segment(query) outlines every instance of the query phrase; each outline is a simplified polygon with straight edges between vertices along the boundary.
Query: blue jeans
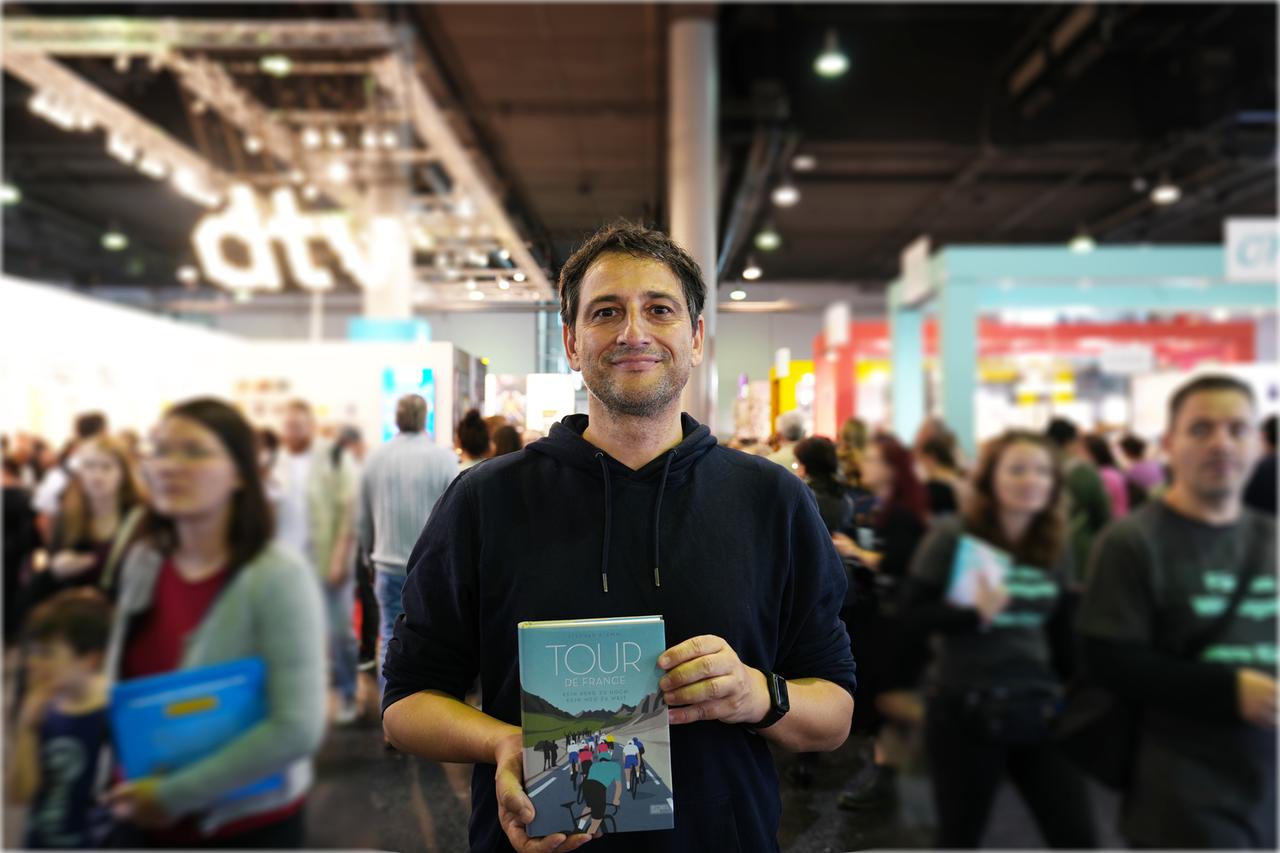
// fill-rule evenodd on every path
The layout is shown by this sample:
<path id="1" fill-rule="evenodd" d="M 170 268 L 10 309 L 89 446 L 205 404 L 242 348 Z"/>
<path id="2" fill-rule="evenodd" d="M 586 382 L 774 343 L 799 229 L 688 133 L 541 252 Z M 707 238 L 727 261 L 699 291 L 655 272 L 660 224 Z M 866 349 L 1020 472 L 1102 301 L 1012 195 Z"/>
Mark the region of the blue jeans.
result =
<path id="1" fill-rule="evenodd" d="M 388 645 L 394 633 L 395 623 L 402 611 L 402 595 L 407 576 L 400 574 L 393 574 L 377 569 L 375 573 L 374 587 L 379 609 L 379 625 L 378 638 L 379 644 L 378 683 L 380 693 L 385 691 L 385 678 L 383 671 Z"/>
<path id="2" fill-rule="evenodd" d="M 328 626 L 328 644 L 333 683 L 343 701 L 354 701 L 356 694 L 356 682 L 358 659 L 358 646 L 353 626 L 354 579 L 348 579 L 338 586 L 323 584 Z"/>

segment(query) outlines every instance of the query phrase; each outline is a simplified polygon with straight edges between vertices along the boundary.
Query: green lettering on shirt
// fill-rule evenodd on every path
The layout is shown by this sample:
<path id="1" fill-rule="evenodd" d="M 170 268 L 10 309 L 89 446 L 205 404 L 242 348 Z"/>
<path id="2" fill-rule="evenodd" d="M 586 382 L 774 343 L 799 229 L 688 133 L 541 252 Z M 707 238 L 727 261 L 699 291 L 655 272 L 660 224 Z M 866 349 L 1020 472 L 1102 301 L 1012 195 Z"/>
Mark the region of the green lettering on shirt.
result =
<path id="1" fill-rule="evenodd" d="M 1235 589 L 1237 584 L 1237 580 L 1236 576 L 1230 573 L 1218 571 L 1206 571 L 1203 577 L 1206 590 L 1217 593 L 1228 594 L 1232 593 Z"/>
<path id="2" fill-rule="evenodd" d="M 1192 607 L 1198 617 L 1213 617 L 1219 615 L 1226 609 L 1227 599 L 1220 595 L 1205 595 L 1203 596 L 1194 596 L 1191 601 Z"/>
<path id="3" fill-rule="evenodd" d="M 1262 621 L 1272 618 L 1277 614 L 1277 601 L 1273 596 L 1265 599 L 1254 599 L 1243 602 L 1240 607 L 1240 617 Z"/>
<path id="4" fill-rule="evenodd" d="M 1223 644 L 1210 646 L 1202 654 L 1202 661 L 1229 664 L 1248 664 L 1254 662 L 1255 654 L 1254 648 L 1247 646 L 1240 646 Z"/>
<path id="5" fill-rule="evenodd" d="M 1270 666 L 1275 666 L 1277 662 L 1277 648 L 1275 643 L 1261 643 L 1254 646 L 1254 651 L 1255 659 L 1262 664 Z"/>
<path id="6" fill-rule="evenodd" d="M 1057 587 L 1051 583 L 1038 580 L 1032 583 L 1009 583 L 1006 587 L 1011 597 L 1031 600 L 1049 598 L 1055 598 L 1058 592 Z"/>
<path id="7" fill-rule="evenodd" d="M 1263 575 L 1255 578 L 1250 587 L 1250 592 L 1257 594 L 1274 594 L 1277 588 L 1275 576 Z"/>

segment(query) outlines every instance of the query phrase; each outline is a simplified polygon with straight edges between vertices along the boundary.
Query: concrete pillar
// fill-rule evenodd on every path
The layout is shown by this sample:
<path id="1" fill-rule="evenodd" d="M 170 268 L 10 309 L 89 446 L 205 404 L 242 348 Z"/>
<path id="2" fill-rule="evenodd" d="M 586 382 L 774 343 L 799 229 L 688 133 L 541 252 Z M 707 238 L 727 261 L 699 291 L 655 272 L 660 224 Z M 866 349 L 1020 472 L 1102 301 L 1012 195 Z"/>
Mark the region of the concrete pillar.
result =
<path id="1" fill-rule="evenodd" d="M 900 284 L 895 284 L 889 291 L 889 326 L 891 361 L 891 421 L 893 433 L 906 443 L 910 443 L 924 418 L 925 386 L 924 359 L 923 310 L 904 307 L 899 303 Z"/>
<path id="2" fill-rule="evenodd" d="M 706 280 L 707 296 L 703 312 L 706 327 L 703 362 L 692 374 L 682 397 L 682 409 L 714 430 L 718 380 L 715 365 L 715 338 L 717 287 L 716 268 L 716 167 L 718 92 L 715 7 L 672 8 L 673 19 L 669 34 L 669 91 L 668 186 L 670 236 L 696 259 Z"/>

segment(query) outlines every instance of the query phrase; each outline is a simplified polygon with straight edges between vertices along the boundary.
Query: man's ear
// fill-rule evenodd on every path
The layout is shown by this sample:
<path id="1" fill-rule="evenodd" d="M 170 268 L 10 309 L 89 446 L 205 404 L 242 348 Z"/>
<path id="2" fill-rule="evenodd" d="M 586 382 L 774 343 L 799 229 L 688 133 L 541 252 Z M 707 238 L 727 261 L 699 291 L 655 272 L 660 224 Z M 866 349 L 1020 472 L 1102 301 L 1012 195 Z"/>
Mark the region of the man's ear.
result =
<path id="1" fill-rule="evenodd" d="M 580 371 L 581 367 L 576 350 L 576 346 L 575 325 L 571 324 L 562 325 L 562 338 L 566 355 L 570 368 L 575 371 Z"/>
<path id="2" fill-rule="evenodd" d="M 693 335 L 692 354 L 691 362 L 692 366 L 699 366 L 703 359 L 703 352 L 705 336 L 705 322 L 704 317 L 700 315 L 696 321 Z"/>

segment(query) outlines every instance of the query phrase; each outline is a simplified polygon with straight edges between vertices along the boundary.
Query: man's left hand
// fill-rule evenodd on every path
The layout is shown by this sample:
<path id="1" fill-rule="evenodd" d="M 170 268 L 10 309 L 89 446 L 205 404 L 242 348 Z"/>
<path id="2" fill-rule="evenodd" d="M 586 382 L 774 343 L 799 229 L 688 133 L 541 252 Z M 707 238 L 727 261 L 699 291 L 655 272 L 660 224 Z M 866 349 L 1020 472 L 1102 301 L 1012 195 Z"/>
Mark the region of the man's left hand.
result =
<path id="1" fill-rule="evenodd" d="M 659 658 L 659 666 L 667 672 L 659 683 L 669 708 L 669 720 L 672 725 L 709 720 L 718 720 L 728 723 L 756 723 L 766 715 L 770 706 L 768 687 L 763 673 L 744 664 L 724 639 L 713 635 L 701 635 L 690 639 L 665 651 Z"/>

